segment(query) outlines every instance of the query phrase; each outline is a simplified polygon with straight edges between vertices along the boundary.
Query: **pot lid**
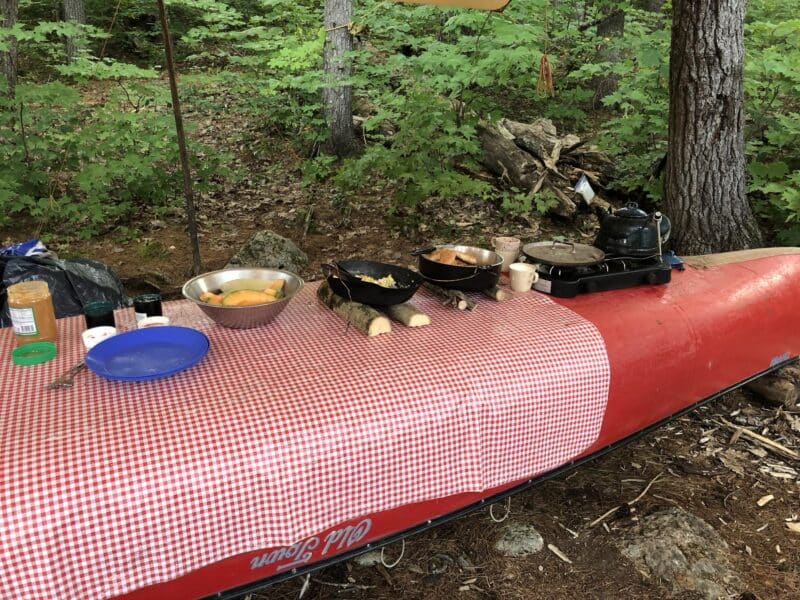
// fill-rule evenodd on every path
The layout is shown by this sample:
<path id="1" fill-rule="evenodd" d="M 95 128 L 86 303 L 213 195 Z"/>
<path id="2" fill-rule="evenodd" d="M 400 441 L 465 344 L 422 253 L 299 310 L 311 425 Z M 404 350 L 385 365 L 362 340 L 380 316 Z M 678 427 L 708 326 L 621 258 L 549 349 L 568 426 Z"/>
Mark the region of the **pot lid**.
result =
<path id="1" fill-rule="evenodd" d="M 596 264 L 603 260 L 605 255 L 601 249 L 586 244 L 552 241 L 550 242 L 540 242 L 528 244 L 523 247 L 523 253 L 536 262 L 557 266 L 586 266 Z"/>
<path id="2" fill-rule="evenodd" d="M 637 202 L 629 202 L 622 208 L 614 212 L 615 216 L 626 218 L 643 219 L 648 218 L 648 214 L 638 206 Z"/>

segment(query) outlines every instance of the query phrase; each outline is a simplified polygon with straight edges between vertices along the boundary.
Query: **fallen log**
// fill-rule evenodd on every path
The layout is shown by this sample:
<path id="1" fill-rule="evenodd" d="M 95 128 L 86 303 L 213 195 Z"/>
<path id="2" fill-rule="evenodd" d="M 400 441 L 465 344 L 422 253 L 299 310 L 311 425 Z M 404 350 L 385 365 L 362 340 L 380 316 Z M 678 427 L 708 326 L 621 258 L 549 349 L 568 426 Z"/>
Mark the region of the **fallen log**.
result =
<path id="1" fill-rule="evenodd" d="M 548 119 L 539 119 L 532 123 L 522 123 L 503 118 L 498 121 L 498 126 L 504 129 L 513 136 L 514 143 L 524 150 L 542 160 L 551 156 L 557 143 L 561 143 L 554 124 Z"/>
<path id="2" fill-rule="evenodd" d="M 409 327 L 419 327 L 431 324 L 431 318 L 416 307 L 409 303 L 404 303 L 386 307 L 385 311 L 389 318 L 402 324 Z"/>
<path id="3" fill-rule="evenodd" d="M 798 392 L 796 384 L 778 376 L 764 376 L 747 384 L 746 388 L 755 393 L 759 399 L 771 405 L 787 407 L 794 407 L 798 401 Z"/>
<path id="4" fill-rule="evenodd" d="M 528 191 L 533 189 L 544 167 L 540 161 L 520 148 L 497 129 L 487 124 L 479 124 L 477 129 L 479 140 L 483 149 L 482 162 L 491 172 L 507 183 L 520 189 Z"/>
<path id="5" fill-rule="evenodd" d="M 504 301 L 511 297 L 511 293 L 506 290 L 499 287 L 500 286 L 494 286 L 496 287 L 489 288 L 482 291 L 485 296 L 499 302 Z"/>
<path id="6" fill-rule="evenodd" d="M 391 323 L 388 317 L 369 306 L 340 297 L 333 292 L 327 282 L 322 282 L 317 291 L 317 296 L 320 302 L 341 317 L 347 324 L 352 326 L 368 336 L 373 337 L 391 331 Z"/>
<path id="7" fill-rule="evenodd" d="M 552 173 L 561 178 L 566 178 L 556 170 L 548 168 L 542 161 L 520 148 L 503 131 L 486 124 L 481 124 L 478 128 L 478 136 L 483 150 L 482 161 L 485 166 L 502 180 L 517 188 L 537 194 L 545 182 L 546 174 Z M 557 203 L 550 211 L 555 215 L 566 219 L 573 219 L 577 212 L 577 205 L 565 194 L 556 193 Z M 557 156 L 559 146 L 553 146 Z M 552 161 L 548 154 L 548 161 Z"/>
<path id="8" fill-rule="evenodd" d="M 800 401 L 800 365 L 791 364 L 773 373 L 763 376 L 748 383 L 745 387 L 755 394 L 757 398 L 771 405 L 792 408 Z"/>
<path id="9" fill-rule="evenodd" d="M 460 310 L 472 310 L 476 307 L 476 303 L 470 299 L 462 292 L 458 290 L 446 289 L 426 281 L 423 286 L 445 302 L 442 303 L 447 306 L 451 306 Z"/>

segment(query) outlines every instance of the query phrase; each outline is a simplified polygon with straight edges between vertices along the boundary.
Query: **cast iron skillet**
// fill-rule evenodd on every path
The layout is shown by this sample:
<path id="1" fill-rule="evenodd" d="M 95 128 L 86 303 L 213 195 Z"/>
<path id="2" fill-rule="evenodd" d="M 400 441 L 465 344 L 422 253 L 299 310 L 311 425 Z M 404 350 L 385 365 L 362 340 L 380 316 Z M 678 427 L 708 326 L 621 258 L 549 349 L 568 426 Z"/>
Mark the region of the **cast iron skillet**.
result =
<path id="1" fill-rule="evenodd" d="M 365 304 L 376 306 L 388 306 L 402 303 L 407 301 L 414 295 L 424 279 L 418 273 L 402 267 L 373 261 L 361 260 L 347 260 L 322 265 L 323 271 L 332 290 L 341 297 Z M 387 288 L 361 280 L 358 274 L 369 276 L 378 279 L 391 274 L 397 284 L 398 288 Z"/>
<path id="2" fill-rule="evenodd" d="M 496 286 L 499 279 L 503 260 L 501 256 L 492 251 L 475 247 L 456 245 L 439 245 L 413 251 L 412 255 L 418 256 L 419 262 L 419 271 L 425 279 L 441 287 L 466 291 L 481 291 Z M 450 248 L 474 256 L 479 264 L 471 266 L 448 265 L 431 260 L 425 255 L 438 248 Z"/>

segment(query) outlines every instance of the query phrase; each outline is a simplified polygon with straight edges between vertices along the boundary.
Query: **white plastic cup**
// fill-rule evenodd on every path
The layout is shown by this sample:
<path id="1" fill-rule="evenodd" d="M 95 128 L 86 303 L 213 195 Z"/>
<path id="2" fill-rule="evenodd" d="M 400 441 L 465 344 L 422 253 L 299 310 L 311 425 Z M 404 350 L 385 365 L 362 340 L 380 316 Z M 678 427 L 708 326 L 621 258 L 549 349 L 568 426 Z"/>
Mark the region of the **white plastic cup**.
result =
<path id="1" fill-rule="evenodd" d="M 87 350 L 89 350 L 102 341 L 115 335 L 117 332 L 116 328 L 108 326 L 100 326 L 85 330 L 81 335 L 83 343 Z"/>
<path id="2" fill-rule="evenodd" d="M 512 290 L 516 292 L 525 292 L 529 291 L 538 278 L 537 266 L 532 264 L 524 263 L 512 263 L 509 268 L 509 273 Z"/>

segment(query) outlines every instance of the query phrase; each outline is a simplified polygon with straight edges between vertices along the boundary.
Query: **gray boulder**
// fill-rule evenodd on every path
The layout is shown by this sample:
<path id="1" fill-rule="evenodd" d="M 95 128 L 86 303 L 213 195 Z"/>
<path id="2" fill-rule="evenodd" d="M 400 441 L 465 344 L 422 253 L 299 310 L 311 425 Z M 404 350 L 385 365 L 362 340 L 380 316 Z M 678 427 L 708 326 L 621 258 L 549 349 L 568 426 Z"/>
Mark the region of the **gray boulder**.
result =
<path id="1" fill-rule="evenodd" d="M 371 567 L 376 566 L 381 563 L 381 550 L 374 550 L 364 553 L 360 554 L 353 559 L 356 564 L 361 567 Z"/>
<path id="2" fill-rule="evenodd" d="M 642 518 L 636 530 L 631 530 L 623 539 L 621 551 L 644 576 L 658 580 L 666 584 L 674 595 L 686 592 L 696 592 L 708 600 L 727 598 L 739 591 L 741 583 L 735 573 L 729 559 L 729 546 L 709 524 L 695 516 L 678 508 L 669 508 Z"/>
<path id="3" fill-rule="evenodd" d="M 271 231 L 263 231 L 255 234 L 229 261 L 225 268 L 246 267 L 277 268 L 299 274 L 308 265 L 308 256 L 290 240 Z"/>
<path id="4" fill-rule="evenodd" d="M 544 545 L 543 539 L 539 532 L 532 526 L 520 523 L 509 523 L 503 526 L 501 536 L 495 545 L 495 549 L 506 557 L 524 557 L 541 551 Z"/>

